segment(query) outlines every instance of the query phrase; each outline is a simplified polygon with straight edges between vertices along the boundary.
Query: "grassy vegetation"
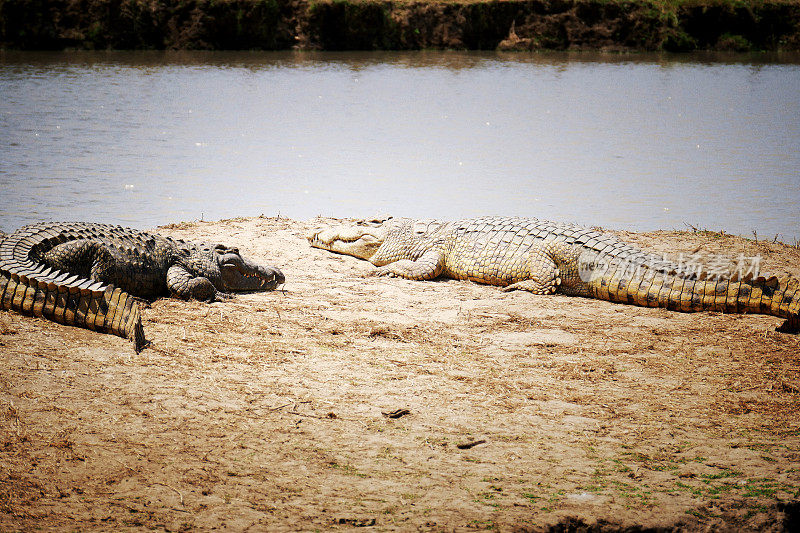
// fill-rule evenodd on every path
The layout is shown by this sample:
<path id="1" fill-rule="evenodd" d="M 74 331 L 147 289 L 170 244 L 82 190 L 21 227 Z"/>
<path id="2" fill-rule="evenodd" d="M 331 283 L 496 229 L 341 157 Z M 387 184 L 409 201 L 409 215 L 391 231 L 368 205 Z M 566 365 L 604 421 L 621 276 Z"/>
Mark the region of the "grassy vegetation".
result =
<path id="1" fill-rule="evenodd" d="M 186 0 L 178 3 L 159 0 L 0 0 L 0 47 L 29 49 L 88 48 L 272 49 L 305 48 L 338 50 L 451 48 L 460 49 L 575 49 L 680 50 L 711 49 L 740 51 L 755 50 L 800 49 L 800 0 L 508 0 L 500 2 L 492 0 Z"/>
<path id="2" fill-rule="evenodd" d="M 770 468 L 760 469 L 758 476 L 741 469 L 720 465 L 718 459 L 711 459 L 692 453 L 690 442 L 684 442 L 655 453 L 641 451 L 635 447 L 623 445 L 616 457 L 592 457 L 596 462 L 595 470 L 588 478 L 582 476 L 555 486 L 546 484 L 522 490 L 515 495 L 539 512 L 548 513 L 557 511 L 569 503 L 584 499 L 594 501 L 612 501 L 623 504 L 626 508 L 643 511 L 681 499 L 685 501 L 682 512 L 704 523 L 723 518 L 723 513 L 733 513 L 727 502 L 734 498 L 739 519 L 747 520 L 759 513 L 769 513 L 800 497 L 800 485 L 792 474 L 796 469 L 776 470 L 774 476 L 766 475 Z M 479 497 L 491 505 L 497 505 L 500 498 L 510 496 L 496 480 L 483 479 L 493 483 Z M 767 443 L 760 441 L 746 443 L 731 442 L 731 449 L 742 447 L 759 451 L 786 446 L 777 442 Z M 762 453 L 764 464 L 775 464 L 775 459 Z M 581 477 L 584 483 L 575 482 Z"/>

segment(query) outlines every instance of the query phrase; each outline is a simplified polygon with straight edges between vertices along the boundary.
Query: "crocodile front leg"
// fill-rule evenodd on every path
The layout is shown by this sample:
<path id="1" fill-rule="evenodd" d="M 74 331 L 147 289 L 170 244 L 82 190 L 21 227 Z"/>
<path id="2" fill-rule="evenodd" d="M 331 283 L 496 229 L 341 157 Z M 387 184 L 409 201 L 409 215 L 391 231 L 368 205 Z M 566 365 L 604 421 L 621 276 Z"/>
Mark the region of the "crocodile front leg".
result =
<path id="1" fill-rule="evenodd" d="M 439 250 L 429 250 L 422 255 L 418 260 L 414 261 L 406 259 L 396 261 L 379 267 L 375 274 L 379 276 L 395 276 L 413 280 L 430 280 L 434 279 L 440 275 L 444 268 L 444 256 Z"/>
<path id="2" fill-rule="evenodd" d="M 229 297 L 230 295 L 217 291 L 211 281 L 204 277 L 195 276 L 183 267 L 177 264 L 169 267 L 167 274 L 167 286 L 171 294 L 183 299 L 195 299 L 208 302 L 212 302 L 221 298 Z"/>

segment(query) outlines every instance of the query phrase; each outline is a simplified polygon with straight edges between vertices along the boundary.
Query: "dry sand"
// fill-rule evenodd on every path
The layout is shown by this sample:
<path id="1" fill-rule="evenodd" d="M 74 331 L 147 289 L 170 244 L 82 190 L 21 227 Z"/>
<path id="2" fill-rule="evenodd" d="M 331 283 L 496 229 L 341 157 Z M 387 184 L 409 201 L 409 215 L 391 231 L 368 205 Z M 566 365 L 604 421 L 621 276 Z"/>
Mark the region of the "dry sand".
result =
<path id="1" fill-rule="evenodd" d="M 800 518 L 800 337 L 775 332 L 779 318 L 711 313 L 685 314 L 562 296 L 538 296 L 453 280 L 425 282 L 369 277 L 370 263 L 308 247 L 304 234 L 323 220 L 305 222 L 258 218 L 172 225 L 158 231 L 177 237 L 238 245 L 248 257 L 281 267 L 288 279 L 284 291 L 244 295 L 216 304 L 160 299 L 144 310 L 145 332 L 152 345 L 137 356 L 126 340 L 2 311 L 0 325 L 0 530 L 320 530 L 341 529 L 463 531 L 475 529 L 524 530 L 594 526 L 604 529 L 654 527 L 708 530 L 790 530 Z M 660 251 L 762 255 L 764 271 L 800 275 L 800 249 L 713 234 L 658 232 L 649 234 L 618 233 L 623 239 Z"/>

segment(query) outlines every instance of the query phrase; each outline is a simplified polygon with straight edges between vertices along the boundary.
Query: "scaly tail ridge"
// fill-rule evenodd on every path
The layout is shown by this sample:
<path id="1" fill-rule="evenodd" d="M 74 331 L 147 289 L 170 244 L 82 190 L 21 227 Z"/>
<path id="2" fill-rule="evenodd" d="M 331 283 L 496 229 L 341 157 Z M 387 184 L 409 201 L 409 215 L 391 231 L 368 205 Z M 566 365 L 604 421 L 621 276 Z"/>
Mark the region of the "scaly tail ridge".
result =
<path id="1" fill-rule="evenodd" d="M 800 333 L 800 280 L 793 278 L 789 278 L 781 281 L 781 290 L 777 291 L 773 298 L 771 306 L 772 314 L 779 316 L 785 317 L 786 321 L 778 328 L 778 331 L 790 333 Z"/>
<path id="2" fill-rule="evenodd" d="M 112 285 L 107 287 L 103 295 L 103 305 L 106 310 L 104 317 L 104 327 L 106 331 L 131 340 L 134 345 L 136 353 L 140 352 L 146 343 L 141 318 L 139 301 L 131 295 Z"/>
<path id="3" fill-rule="evenodd" d="M 36 277 L 33 272 L 8 274 L 0 272 L 0 308 L 17 311 L 25 314 L 49 319 L 59 323 L 117 335 L 131 340 L 137 353 L 142 349 L 145 343 L 139 303 L 134 297 L 120 290 L 74 276 Z M 57 282 L 58 278 L 65 278 Z"/>
<path id="4" fill-rule="evenodd" d="M 770 315 L 786 319 L 778 331 L 797 333 L 800 329 L 800 283 L 796 278 L 788 277 L 783 279 L 746 276 L 741 278 L 735 275 L 729 279 L 688 276 L 645 268 L 631 269 L 611 268 L 596 276 L 589 282 L 590 294 L 596 298 L 646 307 L 656 307 L 685 312 L 712 311 L 727 313 L 746 313 Z"/>

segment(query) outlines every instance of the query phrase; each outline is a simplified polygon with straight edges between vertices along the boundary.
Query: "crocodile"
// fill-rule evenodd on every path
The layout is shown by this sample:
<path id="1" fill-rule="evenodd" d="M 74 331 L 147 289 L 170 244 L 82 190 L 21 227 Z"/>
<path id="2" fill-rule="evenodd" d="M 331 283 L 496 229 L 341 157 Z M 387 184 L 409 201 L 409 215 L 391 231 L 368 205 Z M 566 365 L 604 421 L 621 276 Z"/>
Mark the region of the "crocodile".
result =
<path id="1" fill-rule="evenodd" d="M 131 339 L 137 354 L 145 345 L 140 306 L 141 302 L 167 295 L 210 302 L 231 296 L 230 292 L 271 290 L 286 280 L 278 268 L 259 265 L 242 257 L 237 248 L 218 244 L 194 243 L 114 225 L 79 222 L 46 223 L 26 225 L 13 233 L 0 238 L 0 308 L 46 318 L 62 324 L 86 328 Z"/>
<path id="2" fill-rule="evenodd" d="M 377 267 L 376 275 L 395 276 L 413 280 L 430 280 L 440 276 L 499 286 L 506 290 L 524 290 L 541 295 L 559 293 L 647 307 L 656 307 L 685 312 L 708 311 L 767 314 L 786 319 L 777 330 L 796 333 L 800 328 L 800 281 L 790 276 L 780 280 L 773 276 L 766 278 L 746 269 L 711 269 L 670 261 L 624 242 L 613 235 L 573 224 L 518 217 L 483 217 L 449 222 L 436 220 L 385 219 L 315 229 L 307 237 L 311 246 L 368 260 Z"/>

